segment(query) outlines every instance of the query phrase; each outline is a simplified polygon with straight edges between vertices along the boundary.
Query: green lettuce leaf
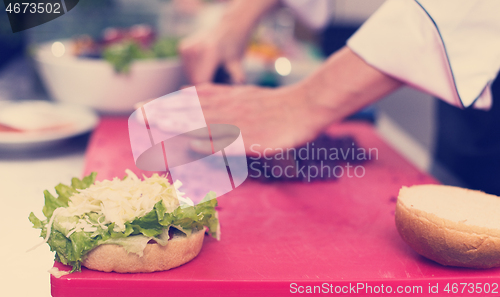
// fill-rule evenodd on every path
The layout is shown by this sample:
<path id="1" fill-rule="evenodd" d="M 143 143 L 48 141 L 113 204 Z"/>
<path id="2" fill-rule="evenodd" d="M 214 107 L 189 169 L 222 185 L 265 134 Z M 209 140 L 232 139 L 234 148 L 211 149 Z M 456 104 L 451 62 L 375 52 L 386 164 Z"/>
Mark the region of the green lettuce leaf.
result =
<path id="1" fill-rule="evenodd" d="M 55 188 L 57 194 L 59 195 L 58 200 L 62 203 L 67 206 L 69 201 L 69 197 L 75 193 L 77 193 L 76 192 L 75 188 L 59 183 Z"/>
<path id="2" fill-rule="evenodd" d="M 111 238 L 102 242 L 102 244 L 114 244 L 122 246 L 128 253 L 134 253 L 141 257 L 143 256 L 143 252 L 149 241 L 152 240 L 156 241 L 159 245 L 165 246 L 168 242 L 169 237 L 168 233 L 170 228 L 168 227 L 163 229 L 162 233 L 157 237 L 150 237 L 142 235 L 143 234 L 129 236 L 124 238 Z"/>
<path id="3" fill-rule="evenodd" d="M 137 60 L 159 58 L 165 58 L 172 57 L 177 55 L 177 47 L 179 40 L 178 38 L 163 38 L 158 40 L 149 48 L 143 48 L 141 45 L 134 41 L 128 40 L 107 46 L 103 51 L 102 55 L 103 59 L 110 63 L 114 68 L 117 73 L 129 73 L 132 63 Z"/>
<path id="4" fill-rule="evenodd" d="M 177 55 L 177 51 L 179 40 L 176 38 L 162 38 L 155 42 L 156 43 L 152 46 L 152 50 L 156 57 L 160 58 L 164 58 L 176 56 Z"/>
<path id="5" fill-rule="evenodd" d="M 219 226 L 219 222 L 215 208 L 217 205 L 216 195 L 214 191 L 210 191 L 199 204 L 195 205 L 195 210 L 196 214 L 200 217 L 199 221 L 203 226 L 207 226 L 212 237 L 219 238 L 221 234 L 218 234 L 220 228 Z"/>
<path id="6" fill-rule="evenodd" d="M 34 225 L 33 228 L 40 229 L 41 229 L 45 226 L 42 223 L 42 221 L 36 217 L 32 211 L 29 216 L 29 218 L 30 222 Z"/>
<path id="7" fill-rule="evenodd" d="M 91 174 L 85 177 L 81 180 L 75 177 L 71 179 L 71 187 L 76 190 L 77 189 L 85 189 L 91 186 L 95 182 L 95 178 L 97 174 L 96 172 L 92 172 Z"/>
<path id="8" fill-rule="evenodd" d="M 60 232 L 65 235 L 66 235 L 72 230 L 67 229 L 66 227 L 68 224 L 75 225 L 77 224 L 80 218 L 77 216 L 73 216 L 71 217 L 57 217 L 54 221 L 52 227 Z"/>
<path id="9" fill-rule="evenodd" d="M 49 220 L 52 215 L 55 209 L 59 208 L 60 207 L 64 207 L 68 206 L 61 201 L 63 200 L 56 199 L 49 191 L 45 190 L 44 192 L 45 204 L 42 210 L 43 213 Z"/>
<path id="10" fill-rule="evenodd" d="M 132 223 L 132 227 L 133 227 L 135 232 L 134 234 L 139 232 L 148 237 L 156 236 L 160 235 L 163 231 L 163 226 L 159 223 L 159 219 L 157 213 L 156 207 L 161 202 L 158 202 L 150 212 L 143 216 L 134 220 Z"/>
<path id="11" fill-rule="evenodd" d="M 129 223 L 125 223 L 125 227 L 126 227 L 125 231 L 121 232 L 118 232 L 114 231 L 110 232 L 110 237 L 113 238 L 123 238 L 133 234 L 134 230 L 133 226 Z M 114 228 L 114 223 L 112 223 L 108 226 L 108 230 L 113 230 Z"/>

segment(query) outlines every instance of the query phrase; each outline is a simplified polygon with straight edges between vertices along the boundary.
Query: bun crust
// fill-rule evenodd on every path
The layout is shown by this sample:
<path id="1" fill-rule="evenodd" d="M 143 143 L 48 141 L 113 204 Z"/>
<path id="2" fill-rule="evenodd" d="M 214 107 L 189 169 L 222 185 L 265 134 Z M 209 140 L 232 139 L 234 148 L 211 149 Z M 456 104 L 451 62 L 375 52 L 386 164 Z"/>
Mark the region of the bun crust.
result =
<path id="1" fill-rule="evenodd" d="M 499 220 L 499 216 L 489 217 L 494 212 L 500 210 L 500 197 L 486 194 L 482 192 L 446 186 L 432 185 L 423 185 L 407 188 L 403 186 L 399 195 L 395 213 L 396 227 L 403 240 L 418 253 L 443 265 L 476 268 L 491 268 L 500 266 L 500 228 L 492 228 Z M 422 203 L 423 199 L 429 201 Z M 484 212 L 478 211 L 484 208 Z"/>
<path id="2" fill-rule="evenodd" d="M 144 250 L 144 254 L 141 258 L 136 254 L 127 252 L 124 248 L 118 245 L 110 244 L 101 245 L 90 251 L 82 261 L 82 265 L 90 269 L 107 272 L 115 271 L 121 273 L 128 273 L 151 272 L 168 270 L 175 267 L 185 264 L 197 256 L 202 248 L 204 236 L 204 230 L 193 232 L 190 236 L 184 237 L 175 237 L 167 242 L 169 243 L 164 246 L 157 244 L 148 244 Z"/>

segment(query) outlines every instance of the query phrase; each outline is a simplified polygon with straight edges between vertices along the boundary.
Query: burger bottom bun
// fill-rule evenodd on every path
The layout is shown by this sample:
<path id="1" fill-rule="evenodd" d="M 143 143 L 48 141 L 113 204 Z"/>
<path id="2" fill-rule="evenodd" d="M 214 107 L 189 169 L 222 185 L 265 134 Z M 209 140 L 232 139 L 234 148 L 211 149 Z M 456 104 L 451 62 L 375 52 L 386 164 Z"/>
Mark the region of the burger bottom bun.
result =
<path id="1" fill-rule="evenodd" d="M 193 232 L 190 236 L 184 237 L 175 237 L 168 241 L 168 245 L 162 246 L 156 243 L 152 244 L 148 244 L 144 250 L 143 256 L 141 257 L 134 253 L 128 253 L 122 246 L 111 244 L 107 244 L 101 245 L 90 251 L 83 260 L 82 265 L 90 269 L 107 272 L 132 273 L 162 271 L 177 267 L 188 262 L 197 256 L 202 248 L 204 236 L 204 230 Z"/>
<path id="2" fill-rule="evenodd" d="M 491 268 L 500 266 L 500 239 L 498 236 L 499 229 L 491 229 L 479 226 L 474 226 L 466 225 L 463 221 L 456 222 L 444 219 L 440 215 L 440 211 L 445 208 L 436 211 L 437 214 L 427 212 L 414 208 L 414 205 L 406 204 L 400 193 L 395 213 L 396 226 L 399 233 L 405 242 L 418 253 L 443 265 L 476 268 Z M 474 191 L 473 195 L 488 195 L 481 192 Z M 429 200 L 434 200 L 435 204 L 439 197 L 433 197 Z M 474 204 L 474 199 L 469 203 Z M 495 220 L 498 218 L 491 218 Z"/>

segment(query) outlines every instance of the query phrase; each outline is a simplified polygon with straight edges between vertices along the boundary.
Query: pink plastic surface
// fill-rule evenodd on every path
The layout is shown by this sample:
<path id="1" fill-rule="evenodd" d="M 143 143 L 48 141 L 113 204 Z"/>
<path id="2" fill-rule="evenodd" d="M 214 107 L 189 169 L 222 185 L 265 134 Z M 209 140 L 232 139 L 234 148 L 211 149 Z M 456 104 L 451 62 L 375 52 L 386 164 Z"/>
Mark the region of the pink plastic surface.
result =
<path id="1" fill-rule="evenodd" d="M 378 137 L 372 126 L 356 123 L 346 123 L 330 128 L 332 135 L 352 134 L 363 148 L 378 148 L 378 159 L 365 164 L 366 174 L 361 178 L 344 178 L 328 182 L 264 184 L 249 180 L 234 191 L 219 198 L 222 237 L 220 243 L 207 235 L 202 251 L 193 261 L 169 271 L 143 274 L 125 274 L 97 272 L 83 268 L 81 272 L 57 278 L 51 277 L 52 296 L 122 296 L 274 296 L 297 295 L 301 292 L 332 293 L 367 295 L 387 295 L 389 285 L 393 295 L 417 296 L 434 295 L 466 296 L 470 290 L 470 284 L 463 289 L 461 283 L 481 284 L 482 291 L 490 285 L 489 296 L 498 295 L 500 288 L 494 289 L 500 278 L 500 269 L 480 270 L 445 267 L 419 256 L 401 240 L 394 225 L 394 211 L 397 194 L 402 186 L 437 182 L 411 165 Z M 99 180 L 123 176 L 126 168 L 142 173 L 134 165 L 127 134 L 127 120 L 123 118 L 104 118 L 94 133 L 87 151 L 85 173 L 97 171 Z M 396 294 L 397 289 L 405 290 L 412 293 Z M 429 288 L 435 291 L 437 283 L 438 294 L 429 294 Z M 458 291 L 453 293 L 453 283 L 457 283 Z M 450 292 L 443 291 L 448 283 Z"/>

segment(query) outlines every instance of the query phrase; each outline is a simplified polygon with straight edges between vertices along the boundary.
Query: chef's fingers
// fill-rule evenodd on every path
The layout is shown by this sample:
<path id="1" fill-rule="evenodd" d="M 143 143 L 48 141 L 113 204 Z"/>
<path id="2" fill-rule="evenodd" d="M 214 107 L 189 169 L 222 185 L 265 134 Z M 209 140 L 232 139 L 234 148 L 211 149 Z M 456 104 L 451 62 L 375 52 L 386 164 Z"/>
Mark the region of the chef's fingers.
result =
<path id="1" fill-rule="evenodd" d="M 195 43 L 196 41 L 186 40 L 180 43 L 179 49 L 184 69 L 191 83 L 196 84 L 206 83 L 211 81 L 219 62 L 219 57 L 215 47 L 215 45 L 210 45 Z"/>
<path id="2" fill-rule="evenodd" d="M 245 83 L 245 75 L 242 63 L 242 61 L 238 59 L 239 60 L 233 60 L 226 62 L 224 66 L 229 75 L 231 79 L 231 83 L 234 84 L 241 84 Z"/>

